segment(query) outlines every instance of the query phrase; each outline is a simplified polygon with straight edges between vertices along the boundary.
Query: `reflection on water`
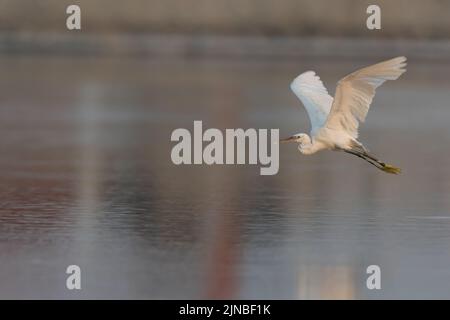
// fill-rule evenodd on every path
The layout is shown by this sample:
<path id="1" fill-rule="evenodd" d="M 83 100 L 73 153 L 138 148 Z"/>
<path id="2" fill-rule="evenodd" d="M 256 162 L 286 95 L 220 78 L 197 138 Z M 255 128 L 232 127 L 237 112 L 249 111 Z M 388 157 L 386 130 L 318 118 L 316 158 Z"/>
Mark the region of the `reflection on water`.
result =
<path id="1" fill-rule="evenodd" d="M 288 87 L 290 80 L 301 71 L 314 68 L 333 92 L 336 79 L 368 61 L 328 63 L 322 61 L 278 62 L 177 61 L 19 58 L 1 58 L 0 137 L 1 206 L 0 211 L 0 298 L 330 298 L 450 298 L 450 174 L 449 170 L 450 116 L 449 65 L 434 65 L 411 61 L 407 73 L 398 81 L 385 84 L 379 91 L 360 137 L 376 155 L 403 168 L 404 174 L 397 176 L 383 174 L 357 158 L 337 153 L 323 153 L 309 157 L 301 156 L 294 145 L 282 145 L 280 152 L 280 173 L 274 176 L 260 176 L 258 166 L 174 166 L 170 160 L 170 133 L 180 127 L 191 129 L 194 120 L 203 120 L 205 127 L 226 128 L 280 128 L 282 136 L 310 129 L 306 114 Z M 82 291 L 70 292 L 65 289 L 65 267 L 77 263 L 82 269 Z M 380 265 L 382 274 L 382 291 L 366 290 L 366 267 L 372 264 Z"/>

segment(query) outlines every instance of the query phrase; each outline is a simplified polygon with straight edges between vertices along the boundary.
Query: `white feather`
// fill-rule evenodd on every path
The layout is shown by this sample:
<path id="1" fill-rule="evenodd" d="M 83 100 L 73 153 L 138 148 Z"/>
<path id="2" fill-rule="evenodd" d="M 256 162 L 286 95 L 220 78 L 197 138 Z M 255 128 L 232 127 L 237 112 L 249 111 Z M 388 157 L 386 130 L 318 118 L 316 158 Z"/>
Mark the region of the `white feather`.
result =
<path id="1" fill-rule="evenodd" d="M 340 80 L 338 83 L 333 104 L 325 126 L 330 129 L 338 131 L 344 131 L 354 139 L 358 138 L 358 132 L 359 122 L 364 122 L 371 103 L 375 93 L 376 88 L 387 80 L 395 80 L 405 72 L 406 61 L 406 57 L 398 57 L 359 70 L 348 75 Z"/>
<path id="2" fill-rule="evenodd" d="M 317 131 L 324 126 L 332 105 L 333 99 L 328 93 L 319 77 L 316 75 L 314 71 L 308 71 L 301 74 L 293 80 L 290 86 L 292 90 L 302 102 L 306 109 L 310 119 L 311 125 L 311 136 L 314 136 Z"/>

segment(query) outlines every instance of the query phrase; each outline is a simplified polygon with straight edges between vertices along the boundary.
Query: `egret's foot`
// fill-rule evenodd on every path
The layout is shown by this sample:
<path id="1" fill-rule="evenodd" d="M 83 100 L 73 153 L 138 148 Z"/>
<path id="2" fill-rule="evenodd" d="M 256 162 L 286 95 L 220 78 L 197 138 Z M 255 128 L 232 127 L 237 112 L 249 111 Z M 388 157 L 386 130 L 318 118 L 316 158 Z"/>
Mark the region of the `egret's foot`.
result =
<path id="1" fill-rule="evenodd" d="M 386 164 L 380 169 L 383 170 L 385 172 L 392 174 L 399 174 L 401 173 L 401 169 L 397 167 L 387 164 Z"/>

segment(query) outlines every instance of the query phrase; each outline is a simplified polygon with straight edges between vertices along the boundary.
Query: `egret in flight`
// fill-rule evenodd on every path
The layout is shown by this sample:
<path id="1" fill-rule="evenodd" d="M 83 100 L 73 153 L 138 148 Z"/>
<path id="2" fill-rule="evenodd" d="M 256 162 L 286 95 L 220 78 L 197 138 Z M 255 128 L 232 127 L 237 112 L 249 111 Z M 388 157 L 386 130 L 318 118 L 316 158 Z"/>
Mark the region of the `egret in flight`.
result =
<path id="1" fill-rule="evenodd" d="M 298 150 L 303 154 L 308 155 L 324 150 L 343 151 L 362 158 L 382 171 L 396 175 L 402 171 L 398 168 L 380 161 L 365 148 L 362 143 L 357 140 L 359 123 L 364 121 L 375 93 L 376 88 L 387 80 L 395 80 L 406 71 L 406 58 L 402 56 L 360 69 L 344 77 L 338 82 L 334 98 L 330 96 L 319 77 L 312 71 L 308 71 L 301 74 L 291 82 L 291 89 L 302 102 L 306 109 L 310 119 L 311 125 L 310 135 L 303 133 L 296 134 L 286 139 L 281 139 L 282 142 L 299 142 Z"/>

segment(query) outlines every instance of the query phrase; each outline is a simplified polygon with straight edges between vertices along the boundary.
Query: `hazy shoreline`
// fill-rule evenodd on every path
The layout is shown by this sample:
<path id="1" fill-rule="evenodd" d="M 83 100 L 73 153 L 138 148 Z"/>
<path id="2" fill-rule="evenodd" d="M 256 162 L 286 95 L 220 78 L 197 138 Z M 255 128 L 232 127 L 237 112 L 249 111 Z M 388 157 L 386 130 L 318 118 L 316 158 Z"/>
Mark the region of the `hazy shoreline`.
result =
<path id="1" fill-rule="evenodd" d="M 252 58 L 271 59 L 281 58 L 285 59 L 312 58 L 354 58 L 389 57 L 408 53 L 409 58 L 429 60 L 448 60 L 450 56 L 450 40 L 379 39 L 344 37 L 335 38 L 325 37 L 286 37 L 203 35 L 173 34 L 126 34 L 122 35 L 67 33 L 0 33 L 0 54 L 30 54 L 63 55 L 75 56 L 79 55 L 124 56 L 151 56 L 165 58 L 201 57 L 242 58 L 250 57 Z"/>

